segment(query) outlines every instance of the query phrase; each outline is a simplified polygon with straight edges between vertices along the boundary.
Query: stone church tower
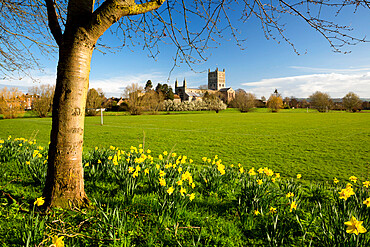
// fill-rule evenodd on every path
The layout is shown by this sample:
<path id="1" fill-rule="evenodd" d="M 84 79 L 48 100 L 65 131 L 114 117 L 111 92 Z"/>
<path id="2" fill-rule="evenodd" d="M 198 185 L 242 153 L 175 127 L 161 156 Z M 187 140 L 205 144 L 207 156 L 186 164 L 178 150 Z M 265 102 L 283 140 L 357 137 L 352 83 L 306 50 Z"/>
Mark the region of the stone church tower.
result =
<path id="1" fill-rule="evenodd" d="M 222 70 L 224 71 L 219 71 L 217 67 L 216 70 L 211 72 L 209 68 L 208 71 L 208 89 L 211 90 L 215 90 L 217 91 L 223 88 L 225 88 L 225 69 Z"/>

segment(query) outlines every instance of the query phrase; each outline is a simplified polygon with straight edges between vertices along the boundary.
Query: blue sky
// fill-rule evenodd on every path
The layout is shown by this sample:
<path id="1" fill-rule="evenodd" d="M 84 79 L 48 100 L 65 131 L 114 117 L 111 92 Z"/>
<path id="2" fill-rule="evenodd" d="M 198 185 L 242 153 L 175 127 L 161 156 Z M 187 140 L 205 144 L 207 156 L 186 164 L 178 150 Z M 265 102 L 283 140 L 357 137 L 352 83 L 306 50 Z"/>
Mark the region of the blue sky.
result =
<path id="1" fill-rule="evenodd" d="M 219 47 L 210 49 L 206 51 L 207 61 L 191 66 L 197 73 L 193 72 L 186 64 L 182 64 L 169 74 L 173 64 L 174 47 L 169 45 L 161 45 L 159 54 L 155 60 L 148 57 L 148 53 L 138 46 L 128 49 L 124 49 L 120 52 L 103 54 L 95 51 L 92 59 L 90 79 L 90 88 L 102 88 L 107 96 L 121 96 L 126 86 L 132 83 L 138 83 L 144 86 L 147 80 L 151 80 L 155 86 L 158 83 L 169 83 L 174 89 L 174 82 L 176 78 L 181 82 L 185 77 L 189 87 L 196 87 L 207 84 L 207 70 L 226 69 L 226 85 L 236 89 L 241 88 L 253 93 L 258 97 L 264 96 L 268 98 L 275 88 L 285 97 L 295 96 L 299 98 L 307 97 L 316 91 L 326 92 L 333 98 L 342 97 L 351 90 L 363 98 L 370 98 L 370 43 L 361 43 L 354 46 L 345 46 L 343 50 L 352 52 L 348 54 L 334 53 L 325 39 L 306 24 L 295 17 L 287 17 L 282 19 L 282 23 L 287 23 L 285 35 L 294 43 L 297 50 L 304 55 L 297 55 L 289 44 L 279 39 L 280 43 L 265 38 L 258 22 L 252 19 L 246 23 L 237 26 L 240 30 L 242 38 L 246 38 L 245 49 L 241 50 L 227 34 Z M 40 82 L 32 82 L 28 77 L 21 80 L 6 80 L 0 81 L 0 85 L 14 86 L 18 87 L 23 91 L 32 86 L 46 83 L 53 84 L 55 80 L 57 61 L 56 57 L 40 57 L 41 61 L 45 68 L 43 72 L 36 71 L 32 74 Z M 349 25 L 355 29 L 350 33 L 361 38 L 366 35 L 370 41 L 370 30 L 367 25 L 370 21 L 370 11 L 360 10 L 353 14 L 353 8 L 340 14 L 334 20 L 342 24 Z M 108 32 L 103 39 L 108 43 L 115 42 Z"/>

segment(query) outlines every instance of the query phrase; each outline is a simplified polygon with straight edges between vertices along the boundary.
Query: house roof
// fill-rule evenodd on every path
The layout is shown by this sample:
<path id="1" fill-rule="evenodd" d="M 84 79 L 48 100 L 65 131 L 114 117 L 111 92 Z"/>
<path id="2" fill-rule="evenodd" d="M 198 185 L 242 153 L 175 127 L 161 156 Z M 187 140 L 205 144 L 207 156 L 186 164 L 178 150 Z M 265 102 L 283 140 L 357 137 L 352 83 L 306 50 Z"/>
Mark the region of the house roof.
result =
<path id="1" fill-rule="evenodd" d="M 229 88 L 223 88 L 218 91 L 224 92 L 222 91 L 229 91 L 230 89 L 233 90 L 230 86 Z"/>

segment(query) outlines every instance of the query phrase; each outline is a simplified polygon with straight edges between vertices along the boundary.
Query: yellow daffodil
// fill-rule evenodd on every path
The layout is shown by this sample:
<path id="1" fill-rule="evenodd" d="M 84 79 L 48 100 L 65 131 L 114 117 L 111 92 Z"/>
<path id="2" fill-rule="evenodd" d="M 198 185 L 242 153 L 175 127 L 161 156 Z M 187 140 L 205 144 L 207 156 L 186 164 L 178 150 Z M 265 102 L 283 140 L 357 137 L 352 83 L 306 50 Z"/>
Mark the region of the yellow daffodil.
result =
<path id="1" fill-rule="evenodd" d="M 191 202 L 195 197 L 195 193 L 191 193 L 193 194 L 190 194 L 189 199 Z"/>
<path id="2" fill-rule="evenodd" d="M 30 165 L 30 161 L 26 161 L 26 165 Z"/>
<path id="3" fill-rule="evenodd" d="M 64 247 L 64 242 L 63 240 L 64 236 L 58 237 L 59 236 L 55 236 L 53 237 L 52 238 L 52 245 L 50 246 L 57 247 Z"/>
<path id="4" fill-rule="evenodd" d="M 264 170 L 264 173 L 268 176 L 273 176 L 274 172 L 270 169 L 266 168 L 268 169 Z"/>
<path id="5" fill-rule="evenodd" d="M 343 199 L 346 200 L 351 196 L 355 194 L 355 193 L 352 188 L 352 185 L 351 184 L 347 184 L 346 188 L 341 190 L 341 192 L 338 192 L 340 196 L 339 195 L 339 199 Z"/>
<path id="6" fill-rule="evenodd" d="M 147 167 L 144 171 L 145 174 L 149 174 L 149 169 Z"/>
<path id="7" fill-rule="evenodd" d="M 184 195 L 185 192 L 186 194 L 186 189 L 182 187 L 181 186 L 180 192 L 183 197 Z"/>
<path id="8" fill-rule="evenodd" d="M 366 181 L 364 182 L 363 183 L 363 187 L 364 187 L 368 188 L 370 185 L 370 181 Z"/>
<path id="9" fill-rule="evenodd" d="M 176 153 L 172 153 L 172 157 L 176 157 L 178 155 Z"/>
<path id="10" fill-rule="evenodd" d="M 275 177 L 278 178 L 280 178 L 280 173 L 275 173 Z"/>
<path id="11" fill-rule="evenodd" d="M 351 182 L 357 183 L 358 179 L 356 176 L 352 176 L 348 179 L 350 179 L 350 181 L 353 181 Z"/>
<path id="12" fill-rule="evenodd" d="M 156 169 L 159 170 L 160 169 L 160 165 L 158 164 L 156 164 Z"/>
<path id="13" fill-rule="evenodd" d="M 174 191 L 174 188 L 171 186 L 167 191 L 167 192 L 170 196 Z"/>
<path id="14" fill-rule="evenodd" d="M 258 185 L 262 185 L 263 183 L 264 182 L 260 179 L 258 179 L 257 182 Z"/>
<path id="15" fill-rule="evenodd" d="M 207 157 L 202 157 L 203 162 L 206 162 L 207 161 Z"/>
<path id="16" fill-rule="evenodd" d="M 294 193 L 290 192 L 286 194 L 286 198 L 294 197 Z"/>
<path id="17" fill-rule="evenodd" d="M 303 176 L 301 174 L 297 174 L 297 179 L 299 179 Z"/>
<path id="18" fill-rule="evenodd" d="M 163 156 L 161 154 L 158 156 L 159 160 L 163 160 Z"/>
<path id="19" fill-rule="evenodd" d="M 163 155 L 167 156 L 169 154 L 167 153 L 169 152 L 165 151 L 164 150 Z"/>
<path id="20" fill-rule="evenodd" d="M 134 168 L 130 166 L 128 169 L 129 171 L 129 173 L 133 173 L 135 169 Z"/>
<path id="21" fill-rule="evenodd" d="M 189 159 L 189 163 L 192 164 L 193 162 L 193 160 L 191 159 Z"/>
<path id="22" fill-rule="evenodd" d="M 363 204 L 364 204 L 368 207 L 370 207 L 370 197 L 368 198 L 364 201 L 363 200 Z"/>
<path id="23" fill-rule="evenodd" d="M 367 231 L 362 225 L 363 221 L 359 221 L 353 216 L 352 216 L 350 221 L 344 223 L 347 227 L 346 232 L 350 234 L 354 233 L 354 234 L 358 235 L 360 233 L 365 233 Z"/>
<path id="24" fill-rule="evenodd" d="M 182 167 L 179 167 L 178 170 L 179 173 L 183 172 L 182 171 Z"/>
<path id="25" fill-rule="evenodd" d="M 248 172 L 249 175 L 251 176 L 255 176 L 256 174 L 255 169 L 254 171 L 254 167 L 252 167 Z"/>
<path id="26" fill-rule="evenodd" d="M 336 178 L 334 178 L 333 181 L 335 184 L 339 182 L 340 181 Z"/>
<path id="27" fill-rule="evenodd" d="M 295 201 L 293 201 L 290 206 L 290 211 L 291 213 L 293 209 L 296 210 L 297 206 Z"/>
<path id="28" fill-rule="evenodd" d="M 244 173 L 244 168 L 242 167 L 240 167 L 239 171 L 241 172 L 239 173 Z"/>
<path id="29" fill-rule="evenodd" d="M 34 205 L 38 206 L 42 206 L 43 205 L 45 201 L 44 202 L 45 197 L 39 197 L 39 199 L 38 197 L 34 203 Z"/>
<path id="30" fill-rule="evenodd" d="M 181 186 L 183 182 L 181 181 L 183 180 L 180 180 L 176 182 L 177 184 L 177 185 Z"/>
<path id="31" fill-rule="evenodd" d="M 261 174 L 265 171 L 264 170 L 263 168 L 260 168 L 256 171 L 259 171 L 257 172 Z"/>
<path id="32" fill-rule="evenodd" d="M 256 216 L 260 214 L 261 213 L 257 210 L 254 210 L 254 215 L 256 215 Z"/>
<path id="33" fill-rule="evenodd" d="M 166 182 L 165 179 L 161 178 L 159 178 L 159 182 L 161 186 L 166 186 Z"/>
<path id="34" fill-rule="evenodd" d="M 271 178 L 271 180 L 274 184 L 276 182 L 276 178 Z"/>
<path id="35" fill-rule="evenodd" d="M 135 171 L 132 176 L 134 178 L 136 178 L 138 175 L 138 171 Z"/>
<path id="36" fill-rule="evenodd" d="M 161 169 L 159 173 L 160 177 L 163 177 L 167 174 L 162 170 Z"/>
<path id="37" fill-rule="evenodd" d="M 277 209 L 271 206 L 269 212 L 269 213 L 273 213 L 271 214 L 276 213 L 277 213 Z"/>
<path id="38" fill-rule="evenodd" d="M 195 185 L 193 182 L 191 185 L 191 186 L 194 190 Z"/>

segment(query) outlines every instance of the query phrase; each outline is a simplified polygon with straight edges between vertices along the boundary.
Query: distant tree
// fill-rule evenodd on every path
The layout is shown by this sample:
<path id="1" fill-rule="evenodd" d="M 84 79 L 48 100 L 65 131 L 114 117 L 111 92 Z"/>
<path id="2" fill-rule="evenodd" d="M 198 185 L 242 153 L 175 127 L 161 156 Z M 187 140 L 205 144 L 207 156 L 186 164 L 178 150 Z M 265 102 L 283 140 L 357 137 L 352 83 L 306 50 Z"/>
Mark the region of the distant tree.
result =
<path id="1" fill-rule="evenodd" d="M 264 96 L 262 96 L 261 99 L 261 101 L 266 101 L 266 97 Z"/>
<path id="2" fill-rule="evenodd" d="M 89 116 L 93 116 L 97 115 L 98 111 L 95 110 L 98 109 L 102 107 L 102 104 L 105 98 L 104 94 L 101 88 L 96 89 L 92 88 L 90 89 L 89 90 L 87 95 L 86 106 L 86 115 Z"/>
<path id="3" fill-rule="evenodd" d="M 164 99 L 164 97 L 162 93 L 158 93 L 154 90 L 148 90 L 142 97 L 142 102 L 143 110 L 148 111 L 150 111 L 154 113 L 158 111 L 160 109 L 161 103 Z"/>
<path id="4" fill-rule="evenodd" d="M 316 109 L 320 112 L 324 112 L 330 109 L 332 104 L 330 97 L 327 93 L 323 93 L 319 91 L 316 91 L 315 93 L 309 96 L 309 100 L 312 107 Z"/>
<path id="5" fill-rule="evenodd" d="M 298 105 L 298 100 L 293 96 L 291 96 L 290 99 L 290 107 L 298 108 L 299 104 Z"/>
<path id="6" fill-rule="evenodd" d="M 267 102 L 267 107 L 273 112 L 278 112 L 283 106 L 283 102 L 282 98 L 275 93 L 269 97 L 269 98 Z"/>
<path id="7" fill-rule="evenodd" d="M 21 116 L 24 112 L 25 106 L 25 99 L 24 94 L 20 92 L 17 88 L 11 88 L 9 91 L 5 86 L 0 92 L 0 113 L 4 115 L 2 116 L 9 119 L 14 118 Z"/>
<path id="8" fill-rule="evenodd" d="M 240 89 L 238 89 L 235 94 L 235 98 L 234 99 L 231 103 L 232 106 L 237 108 L 242 112 L 248 112 L 256 106 L 256 98 L 254 94 L 245 92 L 244 90 Z"/>
<path id="9" fill-rule="evenodd" d="M 206 105 L 206 108 L 209 110 L 213 110 L 217 113 L 222 110 L 226 109 L 227 107 L 227 105 L 215 94 L 208 94 L 208 96 L 206 97 L 203 96 L 203 100 Z"/>
<path id="10" fill-rule="evenodd" d="M 174 98 L 174 94 L 172 88 L 167 84 L 163 84 L 163 85 L 159 83 L 158 83 L 155 90 L 158 94 L 161 93 L 163 94 L 164 98 L 164 100 L 169 100 L 167 99 L 173 100 Z"/>
<path id="11" fill-rule="evenodd" d="M 126 87 L 125 90 L 124 95 L 128 100 L 127 105 L 128 103 L 128 109 L 131 115 L 138 115 L 142 114 L 143 108 L 144 110 L 143 103 L 143 93 L 144 89 L 136 83 L 132 83 L 132 84 Z"/>
<path id="12" fill-rule="evenodd" d="M 151 80 L 149 80 L 146 82 L 145 89 L 144 87 L 145 92 L 150 92 L 148 91 L 152 90 L 153 86 Z"/>
<path id="13" fill-rule="evenodd" d="M 290 108 L 290 98 L 289 97 L 285 97 L 283 101 L 284 106 L 282 107 L 286 108 Z"/>
<path id="14" fill-rule="evenodd" d="M 207 90 L 208 89 L 208 85 L 206 84 L 202 85 L 201 84 L 198 88 L 203 90 Z"/>
<path id="15" fill-rule="evenodd" d="M 344 108 L 348 111 L 352 111 L 355 112 L 360 109 L 361 109 L 362 102 L 359 97 L 359 96 L 352 92 L 350 92 L 341 100 L 343 100 L 343 104 Z"/>
<path id="16" fill-rule="evenodd" d="M 49 84 L 43 84 L 45 85 L 35 86 L 30 89 L 29 90 L 29 95 L 30 93 L 33 97 L 32 106 L 32 111 L 38 116 L 42 118 L 42 117 L 46 117 L 49 112 L 51 112 L 52 108 L 53 97 L 54 97 L 55 86 L 47 85 Z"/>

